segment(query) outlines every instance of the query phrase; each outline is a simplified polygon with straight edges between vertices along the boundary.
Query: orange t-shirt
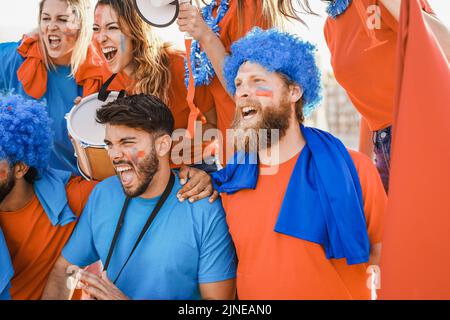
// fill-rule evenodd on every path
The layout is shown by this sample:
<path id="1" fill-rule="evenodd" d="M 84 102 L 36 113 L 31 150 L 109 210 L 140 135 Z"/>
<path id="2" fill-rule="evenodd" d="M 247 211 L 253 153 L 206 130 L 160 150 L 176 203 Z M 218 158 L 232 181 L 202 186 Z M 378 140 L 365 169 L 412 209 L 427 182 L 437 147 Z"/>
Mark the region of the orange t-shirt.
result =
<path id="1" fill-rule="evenodd" d="M 0 212 L 0 225 L 3 231 L 10 252 L 14 270 L 14 276 L 11 281 L 11 297 L 16 300 L 36 300 L 41 298 L 44 289 L 49 275 L 64 246 L 69 238 L 75 225 L 75 221 L 64 226 L 53 226 L 36 196 L 23 208 L 14 212 Z M 95 183 L 86 181 L 79 177 L 71 179 L 66 187 L 69 206 L 78 217 L 80 215 Z"/>
<path id="2" fill-rule="evenodd" d="M 331 53 L 331 63 L 337 80 L 347 92 L 354 105 L 368 123 L 370 130 L 377 131 L 393 124 L 393 116 L 395 81 L 395 60 L 397 52 L 397 29 L 398 23 L 379 0 L 354 0 L 345 12 L 334 19 L 329 17 L 326 22 L 324 30 L 326 40 Z M 372 5 L 379 5 L 381 16 L 381 28 L 374 28 L 370 30 L 365 23 L 370 20 L 375 11 L 368 14 L 366 10 Z M 421 0 L 423 10 L 432 14 L 431 8 L 425 0 Z"/>
<path id="3" fill-rule="evenodd" d="M 239 299 L 370 299 L 370 292 L 366 285 L 368 277 L 365 264 L 347 266 L 346 259 L 328 260 L 321 245 L 275 232 L 274 229 L 284 197 L 287 186 L 299 155 L 280 165 L 278 173 L 273 175 L 260 175 L 255 190 L 243 190 L 231 195 L 221 195 L 230 231 L 236 248 L 238 260 L 237 287 Z M 355 151 L 350 152 L 360 178 L 364 203 L 364 209 L 370 243 L 375 244 L 381 241 L 381 222 L 387 199 L 380 179 L 376 169 L 367 157 Z"/>
<path id="4" fill-rule="evenodd" d="M 220 31 L 220 39 L 227 52 L 230 52 L 232 43 L 238 40 L 242 37 L 255 26 L 266 29 L 269 27 L 262 18 L 262 1 L 246 0 L 243 1 L 243 19 L 240 27 L 238 19 L 238 0 L 231 0 L 228 11 L 219 23 Z M 235 104 L 233 100 L 229 95 L 216 75 L 208 86 L 208 88 L 212 95 L 217 115 L 217 125 L 225 141 L 226 135 L 226 129 L 230 128 L 235 112 Z M 224 159 L 220 162 L 225 163 L 227 159 Z M 217 7 L 213 12 L 217 14 Z"/>

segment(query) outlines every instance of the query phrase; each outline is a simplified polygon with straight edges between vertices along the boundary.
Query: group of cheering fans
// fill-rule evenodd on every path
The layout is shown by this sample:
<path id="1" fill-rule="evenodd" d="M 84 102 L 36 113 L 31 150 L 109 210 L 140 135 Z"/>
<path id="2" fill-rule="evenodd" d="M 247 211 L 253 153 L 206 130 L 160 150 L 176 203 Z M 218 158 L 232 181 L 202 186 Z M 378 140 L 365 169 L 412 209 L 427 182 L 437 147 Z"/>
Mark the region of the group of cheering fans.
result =
<path id="1" fill-rule="evenodd" d="M 394 102 L 394 62 L 401 0 L 326 0 L 328 16 L 324 28 L 335 75 L 362 116 L 359 152 L 347 149 L 340 140 L 324 131 L 303 125 L 304 120 L 321 101 L 321 82 L 314 45 L 281 29 L 287 19 L 302 21 L 301 14 L 314 14 L 307 0 L 211 0 L 200 9 L 188 3 L 181 4 L 177 22 L 180 31 L 193 36 L 188 65 L 185 53 L 162 41 L 136 11 L 134 0 L 99 0 L 91 14 L 89 0 L 41 0 L 39 7 L 39 27 L 17 42 L 0 44 L 0 242 L 0 299 L 349 299 L 371 299 L 374 290 L 367 278 L 376 275 L 381 252 L 382 223 L 387 201 Z M 94 120 L 105 127 L 104 145 L 116 174 L 102 181 L 87 181 L 80 173 L 64 117 L 81 98 L 98 92 L 108 80 L 108 91 L 126 91 L 126 95 L 99 107 Z M 227 130 L 238 132 L 232 142 L 223 140 L 214 163 L 174 165 L 170 153 L 176 143 L 172 135 L 175 129 L 188 129 L 194 120 L 187 98 L 190 72 L 194 79 L 195 93 L 193 100 L 203 119 L 201 130 L 216 128 L 225 138 Z M 425 0 L 420 0 L 424 19 L 449 58 L 450 54 L 449 33 Z M 374 5 L 379 8 L 380 28 L 368 28 L 366 8 Z M 230 157 L 222 151 L 229 142 L 237 147 Z M 253 133 L 258 137 L 256 144 L 248 142 Z"/>

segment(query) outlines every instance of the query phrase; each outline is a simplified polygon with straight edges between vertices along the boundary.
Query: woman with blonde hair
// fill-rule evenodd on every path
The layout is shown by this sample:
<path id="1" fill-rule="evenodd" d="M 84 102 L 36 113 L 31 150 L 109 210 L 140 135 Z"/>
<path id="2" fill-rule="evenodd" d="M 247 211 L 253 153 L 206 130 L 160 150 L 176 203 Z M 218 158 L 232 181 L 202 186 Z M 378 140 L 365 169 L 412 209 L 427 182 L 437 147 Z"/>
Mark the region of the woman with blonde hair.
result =
<path id="1" fill-rule="evenodd" d="M 175 49 L 161 41 L 148 24 L 143 21 L 136 10 L 133 0 L 99 0 L 96 5 L 94 19 L 94 41 L 98 50 L 102 53 L 110 72 L 114 77 L 108 88 L 112 90 L 124 90 L 129 94 L 137 94 L 141 93 L 154 95 L 161 99 L 171 110 L 175 120 L 174 129 L 187 129 L 190 123 L 191 110 L 187 100 L 187 91 L 184 80 L 185 70 L 183 52 Z M 215 171 L 215 165 L 200 164 L 200 170 L 190 167 L 182 166 L 180 170 L 180 179 L 189 181 L 181 191 L 180 200 L 187 199 L 194 201 L 205 197 L 214 192 L 209 177 L 204 171 Z M 207 121 L 203 129 L 215 127 L 215 117 L 212 98 L 204 88 L 197 88 L 193 102 L 204 115 Z M 216 199 L 215 194 L 211 200 Z"/>
<path id="2" fill-rule="evenodd" d="M 37 31 L 23 37 L 21 41 L 0 44 L 0 90 L 7 91 L 12 91 L 30 98 L 46 101 L 48 114 L 53 121 L 52 126 L 54 137 L 54 146 L 49 165 L 54 168 L 66 170 L 78 174 L 77 164 L 72 145 L 69 139 L 64 116 L 71 108 L 76 97 L 93 93 L 99 90 L 102 78 L 101 59 L 94 54 L 90 46 L 92 33 L 90 7 L 90 0 L 42 0 L 39 4 L 39 26 Z"/>

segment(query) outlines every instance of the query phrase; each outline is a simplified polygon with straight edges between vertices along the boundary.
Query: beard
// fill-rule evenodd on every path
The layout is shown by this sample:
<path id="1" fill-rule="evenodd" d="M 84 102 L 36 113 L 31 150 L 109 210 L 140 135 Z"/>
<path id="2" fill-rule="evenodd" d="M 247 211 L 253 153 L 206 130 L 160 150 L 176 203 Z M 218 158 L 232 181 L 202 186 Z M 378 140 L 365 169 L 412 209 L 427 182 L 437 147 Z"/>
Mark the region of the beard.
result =
<path id="1" fill-rule="evenodd" d="M 236 150 L 241 150 L 252 153 L 262 149 L 269 148 L 285 136 L 290 124 L 290 120 L 292 115 L 291 105 L 287 98 L 279 102 L 279 107 L 271 106 L 263 108 L 257 100 L 248 100 L 238 106 L 234 119 L 232 123 L 234 145 Z M 256 113 L 257 120 L 247 124 L 242 115 L 241 109 L 246 106 L 250 106 L 256 109 Z"/>
<path id="2" fill-rule="evenodd" d="M 14 187 L 15 185 L 15 178 L 11 169 L 10 171 L 6 180 L 6 181 L 0 184 L 0 203 L 7 197 Z"/>
<path id="3" fill-rule="evenodd" d="M 159 161 L 157 157 L 154 147 L 152 151 L 149 155 L 147 155 L 143 158 L 135 165 L 131 162 L 127 161 L 121 161 L 113 164 L 117 165 L 122 164 L 127 164 L 134 168 L 138 185 L 133 189 L 122 186 L 125 193 L 128 197 L 137 197 L 141 195 L 146 191 L 153 179 L 159 168 Z M 118 174 L 119 178 L 120 180 L 120 174 Z"/>

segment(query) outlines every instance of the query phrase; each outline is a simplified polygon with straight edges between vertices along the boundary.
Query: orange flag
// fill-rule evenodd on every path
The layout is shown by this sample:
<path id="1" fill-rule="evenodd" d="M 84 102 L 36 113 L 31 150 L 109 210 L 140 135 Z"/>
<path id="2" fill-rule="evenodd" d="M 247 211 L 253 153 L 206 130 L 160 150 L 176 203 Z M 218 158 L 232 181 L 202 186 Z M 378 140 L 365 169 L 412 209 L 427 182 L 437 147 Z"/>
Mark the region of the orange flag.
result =
<path id="1" fill-rule="evenodd" d="M 419 0 L 411 0 L 402 2 L 398 40 L 397 89 L 393 135 L 391 170 L 388 207 L 385 217 L 381 266 L 381 287 L 380 298 L 385 299 L 450 299 L 450 66 L 434 35 L 424 20 Z"/>

